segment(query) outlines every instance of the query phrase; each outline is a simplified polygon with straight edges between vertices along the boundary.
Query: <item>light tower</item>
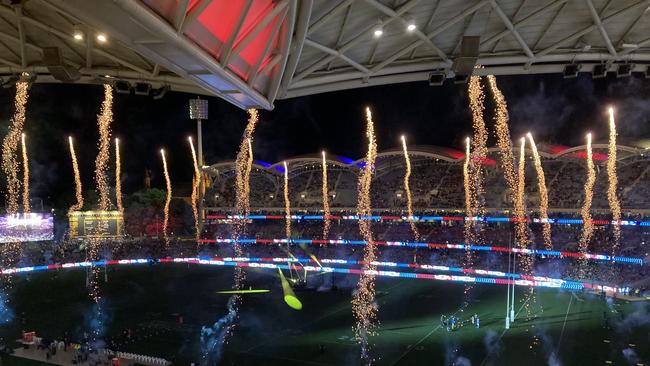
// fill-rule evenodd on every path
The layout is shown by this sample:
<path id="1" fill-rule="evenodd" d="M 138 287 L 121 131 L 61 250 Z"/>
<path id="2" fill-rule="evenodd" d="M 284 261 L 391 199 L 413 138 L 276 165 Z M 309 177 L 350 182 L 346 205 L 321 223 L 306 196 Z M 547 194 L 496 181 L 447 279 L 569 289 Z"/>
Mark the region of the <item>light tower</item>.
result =
<path id="1" fill-rule="evenodd" d="M 200 176 L 198 177 L 199 181 L 199 218 L 202 223 L 204 219 L 203 200 L 205 190 L 203 176 L 203 168 L 204 164 L 202 142 L 202 120 L 208 119 L 208 101 L 205 99 L 201 99 L 198 97 L 195 99 L 189 99 L 189 111 L 190 119 L 197 121 L 197 139 L 198 161 Z"/>

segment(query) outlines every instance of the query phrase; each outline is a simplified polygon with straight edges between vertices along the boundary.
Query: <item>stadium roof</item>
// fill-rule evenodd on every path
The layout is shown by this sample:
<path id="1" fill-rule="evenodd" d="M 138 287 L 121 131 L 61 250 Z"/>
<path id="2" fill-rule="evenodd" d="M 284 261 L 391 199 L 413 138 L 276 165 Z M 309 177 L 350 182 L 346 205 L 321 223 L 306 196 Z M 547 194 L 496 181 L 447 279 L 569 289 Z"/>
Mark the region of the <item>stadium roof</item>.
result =
<path id="1" fill-rule="evenodd" d="M 37 82 L 68 82 L 97 83 L 120 80 L 131 83 L 142 82 L 150 84 L 159 96 L 168 89 L 218 96 L 242 108 L 253 107 L 271 109 L 276 99 L 368 86 L 429 79 L 429 72 L 436 71 L 453 77 L 450 67 L 459 58 L 462 36 L 481 36 L 477 63 L 484 66 L 477 74 L 526 74 L 562 72 L 567 64 L 582 65 L 581 72 L 591 72 L 596 65 L 605 65 L 608 70 L 627 75 L 628 71 L 646 72 L 650 61 L 650 0 L 274 0 L 3 0 L 0 10 L 0 72 L 4 82 L 10 82 L 23 72 L 38 75 Z M 148 92 L 147 85 L 140 85 L 140 92 Z M 122 83 L 123 91 L 130 85 Z"/>
<path id="2" fill-rule="evenodd" d="M 277 174 L 284 174 L 283 162 L 286 162 L 290 172 L 303 169 L 305 167 L 320 167 L 323 158 L 318 154 L 293 157 L 273 164 L 257 160 L 254 163 L 255 168 Z M 409 156 L 413 159 L 418 157 L 428 159 L 440 160 L 449 163 L 464 163 L 465 153 L 451 149 L 425 145 L 408 146 Z M 547 159 L 584 160 L 586 156 L 586 145 L 571 147 L 554 145 L 540 144 L 539 149 L 540 158 Z M 403 163 L 403 152 L 401 148 L 394 148 L 377 153 L 377 169 L 382 170 L 386 164 L 391 167 Z M 621 145 L 617 145 L 617 161 L 623 165 L 627 159 L 637 157 L 650 157 L 650 152 L 646 149 Z M 363 168 L 365 158 L 355 160 L 338 155 L 327 155 L 327 162 L 331 167 L 352 168 Z M 593 158 L 596 164 L 601 163 L 607 160 L 608 144 L 595 144 L 593 146 Z M 235 165 L 235 161 L 224 161 L 205 167 L 206 171 L 214 173 L 219 172 L 231 171 Z M 498 147 L 490 147 L 488 151 L 488 156 L 492 156 L 496 159 L 499 152 Z M 497 160 L 485 159 L 487 165 L 495 165 Z M 518 152 L 519 148 L 514 146 L 513 151 Z M 532 151 L 526 149 L 528 155 L 532 155 Z M 397 164 L 390 158 L 398 158 Z"/>

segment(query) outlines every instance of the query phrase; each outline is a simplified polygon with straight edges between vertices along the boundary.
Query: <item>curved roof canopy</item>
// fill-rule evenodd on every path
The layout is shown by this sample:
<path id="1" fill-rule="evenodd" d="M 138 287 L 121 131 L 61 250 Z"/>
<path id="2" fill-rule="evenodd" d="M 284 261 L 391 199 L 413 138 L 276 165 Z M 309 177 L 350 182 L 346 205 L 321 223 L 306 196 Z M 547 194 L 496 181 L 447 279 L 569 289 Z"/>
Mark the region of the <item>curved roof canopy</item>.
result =
<path id="1" fill-rule="evenodd" d="M 510 74 L 561 73 L 567 65 L 580 65 L 579 71 L 590 72 L 599 64 L 599 73 L 609 70 L 624 75 L 634 72 L 647 72 L 650 61 L 650 0 L 309 0 L 4 0 L 0 8 L 0 72 L 5 83 L 24 71 L 37 76 L 36 82 L 73 82 L 96 83 L 120 80 L 127 88 L 137 82 L 151 85 L 159 94 L 169 89 L 218 96 L 242 108 L 254 107 L 272 109 L 276 99 L 368 86 L 429 79 L 431 71 L 449 77 L 454 76 L 452 65 L 461 55 L 463 36 L 480 36 L 477 63 L 482 66 L 475 74 Z M 146 86 L 140 85 L 140 93 L 149 92 Z"/>
<path id="2" fill-rule="evenodd" d="M 289 173 L 302 170 L 306 167 L 316 167 L 320 169 L 322 158 L 316 155 L 308 155 L 294 157 L 272 164 L 256 160 L 253 166 L 257 169 L 279 175 L 284 173 L 284 162 L 288 165 Z M 408 148 L 408 152 L 411 159 L 418 158 L 438 160 L 448 163 L 457 164 L 464 163 L 465 153 L 453 149 L 427 145 L 416 145 Z M 570 161 L 581 161 L 586 159 L 586 145 L 571 147 L 553 145 L 539 144 L 539 155 L 543 159 Z M 393 148 L 378 153 L 376 159 L 376 169 L 393 168 L 403 162 L 403 152 L 401 148 Z M 338 155 L 327 155 L 326 162 L 332 168 L 346 168 L 355 172 L 364 167 L 365 157 L 355 160 Z M 617 145 L 617 162 L 624 163 L 629 159 L 637 158 L 646 159 L 649 153 L 647 149 L 623 145 Z M 222 171 L 232 171 L 235 167 L 236 161 L 230 160 L 217 163 L 203 168 L 207 173 L 212 174 Z M 591 146 L 594 151 L 593 160 L 597 163 L 604 163 L 607 159 L 608 144 L 595 144 Z M 496 158 L 499 152 L 498 147 L 490 147 L 484 165 L 496 165 L 496 161 L 488 157 L 492 156 Z M 518 152 L 520 148 L 514 147 L 513 151 Z M 529 156 L 533 152 L 527 149 Z"/>

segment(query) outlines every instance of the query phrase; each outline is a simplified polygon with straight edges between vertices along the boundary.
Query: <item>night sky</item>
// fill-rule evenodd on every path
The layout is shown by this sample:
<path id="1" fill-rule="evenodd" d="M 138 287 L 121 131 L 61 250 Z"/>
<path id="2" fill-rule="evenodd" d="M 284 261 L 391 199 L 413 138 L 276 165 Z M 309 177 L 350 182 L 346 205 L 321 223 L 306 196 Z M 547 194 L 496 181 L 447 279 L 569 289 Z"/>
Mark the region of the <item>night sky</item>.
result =
<path id="1" fill-rule="evenodd" d="M 400 134 L 406 134 L 409 145 L 436 145 L 463 150 L 463 140 L 471 131 L 471 118 L 468 108 L 466 85 L 454 85 L 448 81 L 444 87 L 431 87 L 424 81 L 351 90 L 277 101 L 274 111 L 262 111 L 259 127 L 255 133 L 254 150 L 256 159 L 272 163 L 297 155 L 318 153 L 321 149 L 356 159 L 364 154 L 364 106 L 372 107 L 380 151 L 398 146 Z M 590 75 L 566 80 L 559 75 L 498 77 L 498 82 L 508 102 L 512 137 L 518 137 L 531 130 L 537 141 L 572 146 L 583 144 L 585 131 L 593 131 L 596 143 L 607 140 L 606 106 L 611 103 L 617 107 L 619 142 L 633 144 L 650 137 L 650 80 L 639 77 L 617 79 L 612 75 L 606 79 L 592 80 Z M 73 177 L 66 136 L 74 135 L 85 190 L 93 187 L 94 162 L 97 151 L 97 132 L 96 119 L 103 95 L 102 87 L 98 85 L 34 84 L 30 91 L 25 128 L 30 158 L 32 197 L 42 197 L 48 205 L 70 203 L 73 195 Z M 167 148 L 172 184 L 176 187 L 188 187 L 192 175 L 191 158 L 186 136 L 195 133 L 195 124 L 189 120 L 187 103 L 194 95 L 170 92 L 160 101 L 143 96 L 115 94 L 113 134 L 121 139 L 124 193 L 131 193 L 142 188 L 145 168 L 153 172 L 153 186 L 164 188 L 159 151 L 161 147 Z M 207 164 L 234 159 L 246 119 L 245 112 L 217 98 L 209 98 L 210 118 L 204 122 L 204 151 Z M 0 133 L 4 138 L 13 110 L 14 88 L 0 90 Z M 486 88 L 486 122 L 492 127 L 490 95 Z M 4 191 L 4 176 L 0 185 Z"/>

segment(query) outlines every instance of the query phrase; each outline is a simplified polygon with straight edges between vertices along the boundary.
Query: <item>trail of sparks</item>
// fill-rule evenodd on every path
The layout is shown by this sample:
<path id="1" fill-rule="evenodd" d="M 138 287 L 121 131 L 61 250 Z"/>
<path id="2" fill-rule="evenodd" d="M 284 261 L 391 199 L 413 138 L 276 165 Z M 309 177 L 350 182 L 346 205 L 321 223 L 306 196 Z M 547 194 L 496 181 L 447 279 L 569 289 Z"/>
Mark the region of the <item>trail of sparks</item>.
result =
<path id="1" fill-rule="evenodd" d="M 523 248 L 528 246 L 529 241 L 525 219 L 525 205 L 523 188 L 519 188 L 523 185 L 524 175 L 520 172 L 520 178 L 516 175 L 514 167 L 514 157 L 508 125 L 508 113 L 505 98 L 499 89 L 494 76 L 487 77 L 495 102 L 495 131 L 500 157 L 500 163 L 504 172 L 504 176 L 511 195 L 515 212 L 515 217 L 518 219 L 515 225 L 516 231 L 516 241 L 519 246 Z M 531 269 L 523 267 L 526 272 Z"/>
<path id="2" fill-rule="evenodd" d="M 468 85 L 468 91 L 471 113 L 472 111 L 472 121 L 473 133 L 470 145 L 474 147 L 469 164 L 469 180 L 472 186 L 473 214 L 484 216 L 483 194 L 484 196 L 484 179 L 482 169 L 482 164 L 487 155 L 487 146 L 488 134 L 483 116 L 484 112 L 484 93 L 478 76 L 472 76 Z"/>
<path id="3" fill-rule="evenodd" d="M 26 117 L 26 106 L 28 99 L 28 83 L 22 82 L 16 83 L 16 92 L 14 102 L 15 111 L 10 123 L 7 134 L 3 140 L 2 151 L 2 169 L 7 180 L 6 191 L 6 213 L 11 215 L 18 213 L 19 207 L 19 198 L 21 182 L 18 176 L 19 164 L 16 158 L 17 154 L 18 146 L 22 137 L 23 129 Z M 5 243 L 0 249 L 3 255 L 0 258 L 4 267 L 14 267 L 21 258 L 22 245 L 18 241 Z M 0 305 L 8 309 L 10 300 L 9 293 L 12 287 L 12 278 L 9 276 L 1 281 L 2 289 L 1 297 L 4 304 Z"/>
<path id="4" fill-rule="evenodd" d="M 251 138 L 247 138 L 248 150 L 248 158 L 246 166 L 245 175 L 247 182 L 244 186 L 245 193 L 245 197 L 250 197 L 250 176 L 252 171 L 252 167 L 254 160 L 253 156 L 253 152 Z M 250 204 L 247 204 L 245 214 L 248 215 L 250 214 Z"/>
<path id="5" fill-rule="evenodd" d="M 251 142 L 254 131 L 259 118 L 258 111 L 254 109 L 248 109 L 249 117 L 243 136 L 236 159 L 236 165 L 235 186 L 236 192 L 235 209 L 241 216 L 250 211 L 250 203 L 249 199 L 250 191 L 250 176 L 252 157 L 252 147 Z M 234 248 L 236 251 L 241 249 Z M 238 224 L 244 224 L 243 221 Z"/>
<path id="6" fill-rule="evenodd" d="M 190 146 L 193 163 L 194 176 L 192 181 L 191 204 L 193 213 L 195 230 L 195 238 L 197 241 L 200 237 L 199 218 L 198 207 L 198 197 L 199 185 L 201 177 L 196 153 L 192 137 L 189 135 L 188 140 Z"/>
<path id="7" fill-rule="evenodd" d="M 118 211 L 122 212 L 123 210 L 122 194 L 121 187 L 121 159 L 119 143 L 119 139 L 115 137 L 115 156 L 116 160 L 115 175 L 115 181 L 116 203 Z"/>
<path id="8" fill-rule="evenodd" d="M 378 307 L 375 301 L 375 276 L 371 274 L 363 274 L 360 278 L 352 300 L 352 310 L 357 322 L 354 328 L 355 336 L 361 346 L 361 359 L 367 364 L 371 364 L 373 360 L 369 352 L 369 336 L 374 335 L 377 324 L 377 317 Z M 358 187 L 357 215 L 362 216 L 371 216 L 371 208 L 370 191 L 377 150 L 373 121 L 370 109 L 366 107 L 366 136 L 368 140 L 368 148 L 365 161 L 365 165 L 359 176 Z M 367 243 L 364 249 L 364 269 L 373 271 L 377 268 L 370 263 L 376 260 L 376 246 L 373 240 L 370 220 L 359 220 L 359 226 L 362 236 Z"/>
<path id="9" fill-rule="evenodd" d="M 289 190 L 288 169 L 286 162 L 283 162 L 284 170 L 284 177 L 283 192 L 284 202 L 285 224 L 285 235 L 287 239 L 291 239 L 291 219 Z"/>
<path id="10" fill-rule="evenodd" d="M 517 172 L 515 174 L 514 163 L 514 156 L 508 124 L 509 120 L 506 101 L 504 96 L 498 87 L 496 79 L 493 75 L 487 77 L 495 104 L 495 131 L 500 158 L 500 163 L 503 170 L 506 183 L 510 192 L 514 208 L 516 220 L 515 225 L 515 239 L 516 245 L 520 248 L 527 248 L 530 244 L 530 239 L 528 233 L 528 226 L 526 221 L 525 202 L 525 137 L 521 141 L 519 162 Z M 533 269 L 533 257 L 519 255 L 518 261 L 521 268 L 522 272 L 528 275 L 532 275 Z M 528 291 L 525 295 L 523 300 L 525 305 L 527 316 L 530 320 L 532 313 L 532 304 L 534 301 L 533 291 Z M 533 344 L 538 344 L 537 336 L 533 336 Z"/>
<path id="11" fill-rule="evenodd" d="M 507 105 L 504 97 L 498 87 L 494 76 L 487 76 L 488 83 L 494 97 L 495 105 L 495 132 L 497 139 L 497 144 L 499 148 L 500 161 L 508 187 L 511 193 L 511 197 L 516 208 L 517 204 L 516 200 L 517 180 L 513 165 L 514 157 L 512 149 L 510 135 L 508 125 L 508 119 Z"/>
<path id="12" fill-rule="evenodd" d="M 110 190 L 106 173 L 108 169 L 110 154 L 111 125 L 113 117 L 113 99 L 112 86 L 106 84 L 104 87 L 104 99 L 102 103 L 101 110 L 97 122 L 99 132 L 98 153 L 95 162 L 95 179 L 99 196 L 99 210 L 106 211 L 110 210 Z M 102 319 L 101 296 L 99 281 L 102 269 L 98 266 L 92 266 L 88 273 L 87 284 L 89 288 L 90 295 L 96 305 L 96 319 Z M 99 260 L 99 251 L 102 241 L 101 237 L 107 230 L 108 223 L 104 221 L 100 221 L 95 230 L 94 237 L 88 241 L 87 254 L 87 260 L 93 262 Z M 100 329 L 96 328 L 91 331 L 93 341 L 96 341 L 100 333 Z"/>
<path id="13" fill-rule="evenodd" d="M 609 140 L 607 165 L 608 185 L 608 195 L 607 193 L 610 208 L 612 213 L 612 220 L 618 223 L 621 218 L 621 209 L 619 200 L 617 196 L 618 182 L 616 167 L 617 156 L 616 143 L 617 134 L 614 114 L 614 110 L 610 107 L 608 111 L 609 113 Z M 621 232 L 620 225 L 614 225 L 613 227 L 614 241 L 612 249 L 612 256 L 617 254 L 620 243 Z"/>
<path id="14" fill-rule="evenodd" d="M 163 168 L 166 186 L 166 198 L 164 208 L 163 234 L 163 236 L 167 241 L 168 235 L 167 231 L 169 220 L 169 210 L 172 194 L 172 189 L 170 177 L 168 170 L 167 160 L 166 159 L 166 155 L 164 149 L 160 149 L 163 164 Z"/>
<path id="15" fill-rule="evenodd" d="M 235 169 L 235 212 L 239 215 L 244 215 L 250 211 L 250 174 L 252 167 L 252 137 L 259 119 L 258 111 L 254 109 L 247 110 L 249 117 L 236 158 Z M 233 241 L 232 246 L 234 252 L 236 256 L 243 256 L 243 251 L 238 239 L 245 234 L 246 222 L 243 218 L 235 221 L 232 234 Z M 233 295 L 232 305 L 228 309 L 235 314 L 225 333 L 228 337 L 232 332 L 234 328 L 234 319 L 237 315 L 238 311 L 238 306 L 241 299 L 241 295 Z M 243 269 L 234 268 L 233 290 L 242 290 L 246 276 Z M 226 338 L 225 336 L 221 342 L 225 342 Z"/>
<path id="16" fill-rule="evenodd" d="M 465 199 L 465 203 L 466 217 L 473 217 L 474 213 L 473 184 L 472 186 L 470 172 L 471 150 L 471 140 L 467 136 L 466 141 L 465 160 L 463 166 L 463 176 Z M 465 220 L 464 225 L 464 234 L 466 243 L 470 244 L 474 243 L 473 220 Z M 471 256 L 471 252 L 468 248 L 466 252 L 465 262 L 471 264 L 472 259 Z"/>
<path id="17" fill-rule="evenodd" d="M 404 189 L 406 194 L 407 206 L 407 212 L 410 224 L 411 230 L 413 234 L 416 241 L 419 240 L 420 236 L 415 222 L 412 221 L 413 217 L 413 210 L 412 195 L 410 187 L 411 165 L 410 158 L 408 154 L 407 146 L 405 136 L 402 135 L 401 138 L 402 144 L 406 167 L 406 170 L 404 178 Z"/>
<path id="18" fill-rule="evenodd" d="M 21 137 L 22 152 L 23 168 L 23 213 L 30 213 L 30 201 L 29 196 L 30 198 L 29 179 L 29 164 L 26 144 L 25 139 L 25 134 L 22 132 Z"/>
<path id="19" fill-rule="evenodd" d="M 100 115 L 98 115 L 99 141 L 99 150 L 96 161 L 95 177 L 99 194 L 99 210 L 106 211 L 110 209 L 110 190 L 107 181 L 106 173 L 110 156 L 110 150 L 111 125 L 113 118 L 113 94 L 112 85 L 104 84 L 104 100 L 102 104 Z"/>
<path id="20" fill-rule="evenodd" d="M 26 106 L 28 99 L 28 83 L 19 81 L 16 85 L 16 93 L 14 103 L 15 111 L 10 123 L 9 129 L 4 139 L 2 149 L 2 169 L 7 179 L 6 208 L 7 214 L 13 214 L 19 211 L 18 197 L 20 193 L 21 183 L 18 177 L 19 164 L 16 158 L 19 143 L 21 138 L 26 117 Z"/>
<path id="21" fill-rule="evenodd" d="M 323 239 L 327 239 L 329 235 L 330 227 L 330 209 L 329 205 L 328 182 L 327 166 L 326 159 L 326 155 L 325 151 L 322 151 L 322 189 L 323 211 L 324 218 L 323 223 Z"/>
<path id="22" fill-rule="evenodd" d="M 71 156 L 75 182 L 75 189 L 76 203 L 70 207 L 69 211 L 76 211 L 80 210 L 83 206 L 84 201 L 82 191 L 82 186 L 76 153 L 74 148 L 72 136 L 69 136 L 68 139 L 70 152 Z"/>
<path id="23" fill-rule="evenodd" d="M 484 188 L 482 164 L 487 155 L 487 143 L 488 135 L 483 115 L 484 113 L 484 94 L 479 76 L 472 76 L 468 85 L 468 93 L 470 109 L 472 113 L 472 127 L 473 133 L 471 139 L 466 140 L 466 152 L 467 156 L 464 167 L 466 166 L 467 170 L 465 188 L 466 206 L 467 216 L 484 215 L 484 207 L 483 200 Z M 481 236 L 482 224 L 472 220 L 467 220 L 464 224 L 464 230 L 465 242 L 469 244 L 477 244 L 481 242 Z M 469 305 L 469 294 L 473 287 L 470 283 L 464 286 L 463 304 L 461 308 L 464 309 Z M 471 250 L 466 250 L 466 254 L 463 262 L 465 266 L 471 266 L 473 263 L 473 254 Z M 470 150 L 470 145 L 474 147 L 473 151 Z"/>
<path id="24" fill-rule="evenodd" d="M 584 202 L 581 210 L 581 214 L 583 221 L 583 228 L 581 236 L 578 243 L 578 248 L 581 253 L 586 253 L 593 234 L 594 227 L 590 213 L 593 197 L 593 190 L 595 183 L 595 169 L 593 160 L 592 145 L 592 137 L 591 133 L 587 133 L 587 178 L 584 187 Z M 584 278 L 587 274 L 587 261 L 581 258 L 578 273 L 579 278 Z"/>
<path id="25" fill-rule="evenodd" d="M 539 202 L 540 219 L 543 220 L 543 227 L 542 225 L 544 245 L 546 250 L 552 250 L 553 247 L 551 235 L 551 226 L 548 221 L 548 192 L 545 180 L 545 175 L 539 154 L 535 143 L 532 134 L 528 133 L 527 137 L 533 153 L 534 163 L 538 180 L 538 187 L 540 203 Z"/>

